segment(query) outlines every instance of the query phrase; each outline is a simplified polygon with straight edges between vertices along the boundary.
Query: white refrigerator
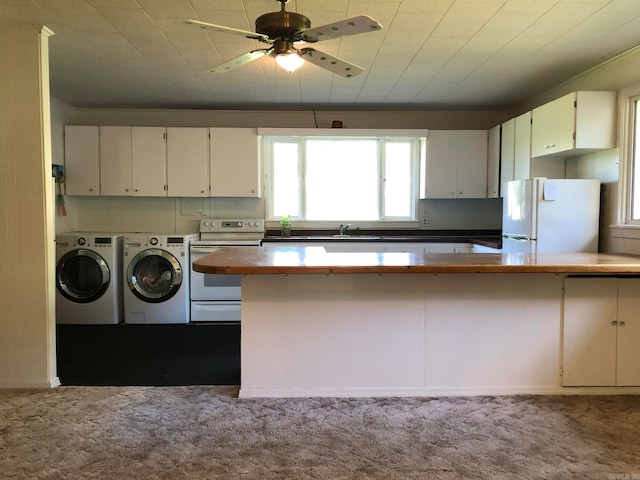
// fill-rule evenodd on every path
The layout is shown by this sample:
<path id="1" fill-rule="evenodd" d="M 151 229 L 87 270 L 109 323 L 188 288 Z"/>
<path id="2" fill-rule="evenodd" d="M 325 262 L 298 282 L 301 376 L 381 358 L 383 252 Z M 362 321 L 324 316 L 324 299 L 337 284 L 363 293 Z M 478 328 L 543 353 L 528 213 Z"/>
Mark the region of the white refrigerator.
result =
<path id="1" fill-rule="evenodd" d="M 506 182 L 506 190 L 503 200 L 503 222 L 502 226 L 503 238 L 502 253 L 570 253 L 585 252 L 596 253 L 598 249 L 599 217 L 600 207 L 600 184 L 599 180 L 583 179 L 559 179 L 534 178 L 525 180 Z"/>

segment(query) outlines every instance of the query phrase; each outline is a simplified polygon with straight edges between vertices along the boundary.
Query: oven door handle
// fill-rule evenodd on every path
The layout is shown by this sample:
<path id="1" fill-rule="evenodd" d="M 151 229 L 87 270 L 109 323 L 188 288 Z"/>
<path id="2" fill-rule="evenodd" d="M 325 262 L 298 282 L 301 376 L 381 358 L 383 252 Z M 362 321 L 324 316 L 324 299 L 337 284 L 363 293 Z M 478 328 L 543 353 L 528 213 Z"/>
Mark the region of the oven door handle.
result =
<path id="1" fill-rule="evenodd" d="M 192 254 L 193 253 L 202 253 L 207 254 L 212 253 L 220 248 L 221 247 L 197 247 L 191 246 L 190 250 Z"/>

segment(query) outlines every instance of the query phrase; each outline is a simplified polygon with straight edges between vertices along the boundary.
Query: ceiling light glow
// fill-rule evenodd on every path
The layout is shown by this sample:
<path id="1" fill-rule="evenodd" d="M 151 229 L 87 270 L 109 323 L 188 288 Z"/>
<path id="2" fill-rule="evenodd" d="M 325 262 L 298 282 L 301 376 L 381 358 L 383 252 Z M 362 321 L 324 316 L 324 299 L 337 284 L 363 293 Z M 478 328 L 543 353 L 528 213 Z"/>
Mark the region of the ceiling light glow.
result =
<path id="1" fill-rule="evenodd" d="M 302 66 L 306 61 L 297 53 L 293 52 L 288 54 L 278 54 L 275 58 L 279 66 L 280 66 L 288 72 L 292 73 Z"/>

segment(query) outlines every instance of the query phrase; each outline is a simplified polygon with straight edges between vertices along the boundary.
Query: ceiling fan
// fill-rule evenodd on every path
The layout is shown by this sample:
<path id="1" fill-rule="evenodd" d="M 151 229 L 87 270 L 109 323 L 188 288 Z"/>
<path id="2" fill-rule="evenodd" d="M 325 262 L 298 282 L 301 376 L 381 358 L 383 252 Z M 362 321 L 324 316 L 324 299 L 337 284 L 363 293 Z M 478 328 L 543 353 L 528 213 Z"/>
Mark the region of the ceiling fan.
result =
<path id="1" fill-rule="evenodd" d="M 255 20 L 256 32 L 245 31 L 229 27 L 188 19 L 181 22 L 203 28 L 237 35 L 271 45 L 267 48 L 254 50 L 209 69 L 213 73 L 223 73 L 267 55 L 274 56 L 278 64 L 290 73 L 298 69 L 307 61 L 344 77 L 348 78 L 362 73 L 365 69 L 310 47 L 296 48 L 296 44 L 305 43 L 313 43 L 345 36 L 380 30 L 382 26 L 374 19 L 365 15 L 361 15 L 311 29 L 311 21 L 302 14 L 286 11 L 285 5 L 290 0 L 276 0 L 282 5 L 279 12 L 265 13 Z"/>

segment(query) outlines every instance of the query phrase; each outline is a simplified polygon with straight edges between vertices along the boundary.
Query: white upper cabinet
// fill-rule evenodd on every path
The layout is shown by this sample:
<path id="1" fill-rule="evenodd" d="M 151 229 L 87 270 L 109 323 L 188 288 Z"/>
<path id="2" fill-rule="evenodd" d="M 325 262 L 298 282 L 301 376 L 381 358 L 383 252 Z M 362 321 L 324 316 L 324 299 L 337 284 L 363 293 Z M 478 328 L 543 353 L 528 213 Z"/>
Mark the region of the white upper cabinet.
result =
<path id="1" fill-rule="evenodd" d="M 532 116 L 531 112 L 527 112 L 515 118 L 514 160 L 513 180 L 521 180 L 530 178 L 531 174 L 531 120 Z"/>
<path id="2" fill-rule="evenodd" d="M 458 189 L 457 194 L 457 198 L 486 198 L 487 174 L 488 134 L 486 130 L 463 130 L 459 132 L 458 153 L 458 176 L 457 185 Z"/>
<path id="3" fill-rule="evenodd" d="M 209 197 L 209 128 L 195 128 L 167 127 L 167 173 L 168 197 Z"/>
<path id="4" fill-rule="evenodd" d="M 501 126 L 499 124 L 488 131 L 488 149 L 487 172 L 487 198 L 496 198 L 500 196 L 499 183 L 500 185 L 500 159 L 501 137 Z"/>
<path id="5" fill-rule="evenodd" d="M 104 126 L 100 128 L 100 173 L 101 195 L 114 196 L 120 195 L 125 196 L 132 196 L 132 158 L 131 145 L 132 141 L 131 132 L 131 127 L 125 126 Z"/>
<path id="6" fill-rule="evenodd" d="M 614 148 L 616 143 L 615 135 L 616 109 L 617 92 L 598 92 L 581 91 L 571 93 L 539 107 L 534 109 L 532 115 L 533 122 L 532 131 L 532 157 L 557 155 L 562 156 L 573 156 L 594 150 Z"/>
<path id="7" fill-rule="evenodd" d="M 421 192 L 421 198 L 485 198 L 487 189 L 487 130 L 429 130 L 428 135 L 426 153 L 426 168 L 422 174 L 426 176 L 425 186 L 427 191 Z"/>
<path id="8" fill-rule="evenodd" d="M 144 127 L 110 126 L 100 128 L 100 173 L 101 195 L 126 196 L 166 196 L 166 140 L 164 127 Z"/>
<path id="9" fill-rule="evenodd" d="M 99 195 L 100 191 L 99 184 L 99 126 L 65 126 L 65 194 L 70 195 Z"/>
<path id="10" fill-rule="evenodd" d="M 501 172 L 500 176 L 501 188 L 501 196 L 504 191 L 504 186 L 505 182 L 514 180 L 515 148 L 515 117 L 502 124 L 501 135 Z"/>
<path id="11" fill-rule="evenodd" d="M 132 127 L 132 174 L 133 196 L 167 196 L 167 152 L 166 127 Z"/>
<path id="12" fill-rule="evenodd" d="M 258 136 L 255 128 L 210 128 L 210 184 L 212 197 L 261 197 Z"/>

